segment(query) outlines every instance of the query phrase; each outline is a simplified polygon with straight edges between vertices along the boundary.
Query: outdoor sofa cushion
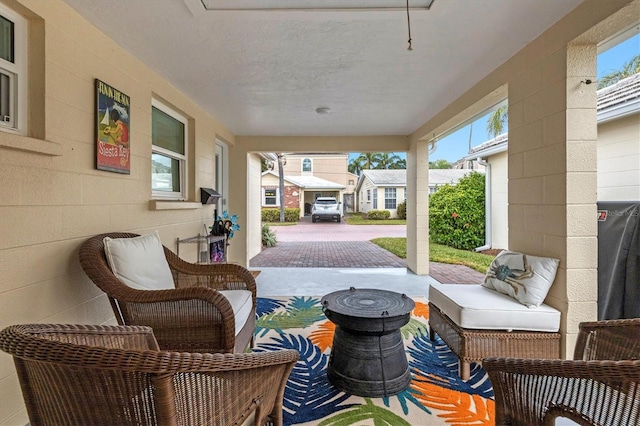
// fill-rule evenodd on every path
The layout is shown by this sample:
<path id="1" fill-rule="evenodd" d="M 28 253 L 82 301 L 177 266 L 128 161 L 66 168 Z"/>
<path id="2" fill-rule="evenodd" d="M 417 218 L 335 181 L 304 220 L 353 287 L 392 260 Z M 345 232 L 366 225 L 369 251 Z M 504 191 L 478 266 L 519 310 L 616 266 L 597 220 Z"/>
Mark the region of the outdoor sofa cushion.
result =
<path id="1" fill-rule="evenodd" d="M 245 290 L 217 290 L 230 302 L 235 318 L 235 333 L 237 336 L 246 323 L 249 317 L 252 313 L 253 305 L 252 295 L 251 291 Z"/>
<path id="2" fill-rule="evenodd" d="M 552 332 L 558 332 L 560 324 L 560 311 L 544 304 L 534 308 L 528 308 L 510 297 L 480 285 L 454 284 L 443 284 L 435 283 L 430 285 L 429 292 L 429 301 L 436 306 L 458 326 L 469 329 L 514 330 Z"/>

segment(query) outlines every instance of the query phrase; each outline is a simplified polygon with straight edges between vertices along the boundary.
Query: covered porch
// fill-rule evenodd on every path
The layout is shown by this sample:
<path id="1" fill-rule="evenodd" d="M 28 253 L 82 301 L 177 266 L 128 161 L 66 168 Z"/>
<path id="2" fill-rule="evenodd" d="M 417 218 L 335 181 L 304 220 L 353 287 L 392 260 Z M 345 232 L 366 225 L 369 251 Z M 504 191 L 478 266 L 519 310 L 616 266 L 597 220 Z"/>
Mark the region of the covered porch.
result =
<path id="1" fill-rule="evenodd" d="M 440 136 L 508 98 L 509 112 L 509 249 L 561 260 L 557 278 L 545 302 L 561 312 L 561 356 L 572 357 L 580 322 L 597 318 L 596 100 L 594 80 L 598 46 L 639 22 L 640 0 L 564 0 L 562 11 L 546 27 L 533 29 L 530 38 L 503 58 L 498 55 L 493 63 L 470 64 L 464 69 L 441 67 L 439 73 L 458 73 L 458 85 L 431 85 L 433 68 L 420 70 L 425 79 L 391 93 L 383 91 L 383 79 L 366 88 L 365 92 L 382 91 L 393 103 L 387 113 L 400 118 L 397 127 L 375 126 L 357 129 L 345 127 L 352 117 L 370 116 L 370 125 L 386 113 L 368 110 L 365 95 L 358 111 L 331 111 L 340 117 L 333 127 L 323 124 L 308 127 L 310 120 L 299 115 L 301 90 L 286 72 L 276 77 L 291 95 L 290 109 L 270 117 L 262 104 L 245 105 L 247 109 L 226 110 L 214 101 L 198 99 L 198 87 L 211 85 L 234 91 L 225 101 L 250 95 L 235 78 L 226 75 L 228 86 L 214 72 L 203 72 L 199 80 L 180 89 L 190 63 L 185 59 L 177 75 L 160 71 L 160 62 L 181 59 L 133 55 L 131 43 L 118 41 L 104 27 L 107 21 L 117 33 L 123 15 L 148 12 L 146 2 L 58 0 L 1 0 L 0 15 L 20 18 L 23 25 L 16 49 L 29 45 L 23 68 L 10 72 L 22 77 L 16 128 L 0 127 L 0 159 L 2 182 L 0 201 L 0 328 L 21 323 L 111 324 L 115 320 L 105 295 L 86 277 L 78 262 L 78 247 L 90 237 L 104 232 L 123 231 L 143 234 L 157 230 L 166 246 L 175 250 L 175 239 L 193 237 L 211 225 L 214 211 L 238 215 L 242 226 L 229 245 L 228 260 L 245 266 L 261 249 L 261 156 L 262 152 L 407 152 L 407 267 L 416 276 L 429 276 L 428 183 L 429 152 Z M 96 168 L 96 80 L 107 82 L 130 98 L 130 166 L 125 174 Z M 169 106 L 184 123 L 183 192 L 174 198 L 158 197 L 152 188 L 152 165 L 156 150 L 152 112 Z M 0 362 L 0 425 L 27 424 L 27 418 L 11 357 L 1 353 Z M 500 40 L 519 32 L 518 23 L 535 20 L 535 16 L 520 17 L 517 3 L 492 0 L 494 6 L 514 8 L 512 20 L 491 32 L 491 50 L 501 50 Z M 196 32 L 162 40 L 146 37 L 144 22 L 140 22 L 141 40 L 157 49 L 208 37 Z M 341 70 L 339 62 L 357 53 L 328 48 L 332 66 L 316 62 L 316 81 Z M 427 31 L 420 49 L 441 51 L 443 61 L 467 43 L 451 34 L 451 42 L 429 45 Z M 411 61 L 389 60 L 367 51 L 373 67 L 388 62 L 384 78 L 393 80 Z M 424 85 L 433 102 L 412 110 L 392 110 L 405 100 L 408 104 Z M 193 17 L 194 25 L 204 19 L 198 9 L 201 1 L 177 0 L 170 5 Z M 244 51 L 225 51 L 217 38 L 207 53 L 219 62 L 234 61 Z M 203 205 L 199 188 L 214 188 L 225 196 L 218 205 Z M 334 31 L 352 24 L 362 29 L 381 18 L 362 14 L 352 23 L 335 24 Z M 446 5 L 438 0 L 420 21 L 427 29 L 438 8 Z M 266 58 L 282 58 L 277 36 Z M 195 261 L 198 255 L 195 247 L 180 250 L 182 258 Z M 523 3 L 543 11 L 550 2 L 531 0 Z M 318 18 L 294 13 L 303 26 Z M 464 16 L 465 1 L 455 5 L 456 16 Z M 217 21 L 227 30 L 227 37 L 234 38 L 234 27 Z M 169 12 L 162 21 L 170 28 L 174 22 Z M 277 62 L 256 60 L 266 70 Z M 268 39 L 275 35 L 267 30 L 256 38 Z M 404 19 L 393 29 L 404 32 Z M 406 49 L 401 33 L 398 49 Z M 276 128 L 271 123 L 284 114 Z M 272 77 L 259 72 L 266 83 Z M 302 104 L 313 112 L 316 105 Z M 346 96 L 335 104 L 347 104 Z"/>

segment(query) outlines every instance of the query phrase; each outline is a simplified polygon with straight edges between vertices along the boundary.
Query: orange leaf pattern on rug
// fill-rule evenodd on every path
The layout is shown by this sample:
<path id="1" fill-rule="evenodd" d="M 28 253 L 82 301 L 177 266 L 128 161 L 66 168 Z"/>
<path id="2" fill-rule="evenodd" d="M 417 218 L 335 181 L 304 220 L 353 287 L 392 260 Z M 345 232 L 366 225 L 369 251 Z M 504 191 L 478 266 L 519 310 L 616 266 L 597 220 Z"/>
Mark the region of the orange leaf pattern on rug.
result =
<path id="1" fill-rule="evenodd" d="M 485 425 L 490 426 L 494 425 L 495 401 L 491 399 L 487 399 L 477 395 L 472 395 L 432 384 L 426 377 L 417 375 L 412 381 L 410 387 L 418 391 L 416 398 L 428 407 L 445 412 L 437 415 L 446 420 L 447 423 L 454 425 Z"/>
<path id="2" fill-rule="evenodd" d="M 327 320 L 318 324 L 318 329 L 310 333 L 309 337 L 313 344 L 319 347 L 322 352 L 325 352 L 327 349 L 332 347 L 333 340 L 336 326 L 333 322 Z"/>
<path id="3" fill-rule="evenodd" d="M 428 303 L 418 302 L 420 301 L 415 301 L 415 307 L 411 314 L 413 316 L 421 317 L 427 319 L 428 319 L 429 315 L 429 308 Z"/>

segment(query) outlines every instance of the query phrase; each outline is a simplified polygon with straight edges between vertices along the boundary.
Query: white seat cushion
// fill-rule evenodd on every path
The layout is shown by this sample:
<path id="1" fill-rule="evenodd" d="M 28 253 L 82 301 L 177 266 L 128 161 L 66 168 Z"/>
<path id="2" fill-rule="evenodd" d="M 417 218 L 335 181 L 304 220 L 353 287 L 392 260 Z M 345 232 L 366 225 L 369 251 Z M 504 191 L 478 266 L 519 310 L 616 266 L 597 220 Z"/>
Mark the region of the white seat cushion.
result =
<path id="1" fill-rule="evenodd" d="M 114 275 L 129 287 L 140 290 L 159 290 L 175 288 L 172 274 L 165 256 L 162 244 L 157 231 L 153 233 L 132 238 L 115 238 L 105 237 L 103 241 L 107 261 Z"/>
<path id="2" fill-rule="evenodd" d="M 480 285 L 452 284 L 443 284 L 435 283 L 429 287 L 429 301 L 435 305 L 455 323 L 462 328 L 473 329 L 512 330 L 555 332 L 559 331 L 560 321 L 560 312 L 550 306 L 543 304 L 535 308 L 527 307 L 510 297 Z"/>
<path id="3" fill-rule="evenodd" d="M 237 335 L 245 324 L 252 312 L 253 304 L 251 291 L 245 290 L 220 290 L 219 292 L 228 300 L 231 305 L 235 319 L 235 335 Z"/>

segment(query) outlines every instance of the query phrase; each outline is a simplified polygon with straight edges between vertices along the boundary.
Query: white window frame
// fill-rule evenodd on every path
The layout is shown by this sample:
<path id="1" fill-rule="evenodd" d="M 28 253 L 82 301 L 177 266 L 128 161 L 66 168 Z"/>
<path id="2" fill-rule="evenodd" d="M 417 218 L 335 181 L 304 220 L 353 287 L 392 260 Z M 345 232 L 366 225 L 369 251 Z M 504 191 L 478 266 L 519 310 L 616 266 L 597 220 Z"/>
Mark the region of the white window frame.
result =
<path id="1" fill-rule="evenodd" d="M 367 189 L 367 202 L 369 202 L 370 204 L 371 200 L 371 190 L 369 189 Z"/>
<path id="2" fill-rule="evenodd" d="M 397 189 L 395 188 L 385 188 L 385 208 L 386 210 L 390 210 L 397 209 Z M 394 206 L 392 207 L 388 207 L 388 203 L 390 202 L 393 201 Z M 392 198 L 390 195 L 391 193 L 393 196 Z"/>
<path id="3" fill-rule="evenodd" d="M 279 207 L 280 205 L 279 189 L 277 188 L 263 188 L 262 191 L 262 205 L 266 207 Z M 267 204 L 266 201 L 266 191 L 275 191 L 275 204 Z"/>
<path id="4" fill-rule="evenodd" d="M 376 188 L 374 188 L 372 192 L 372 208 L 375 210 L 379 209 L 378 208 L 378 189 Z"/>
<path id="5" fill-rule="evenodd" d="M 303 158 L 302 162 L 301 163 L 301 172 L 306 173 L 313 173 L 313 161 L 312 159 L 307 157 L 308 158 Z M 305 162 L 308 162 L 309 164 L 310 169 L 309 170 L 305 170 Z"/>
<path id="6" fill-rule="evenodd" d="M 179 200 L 186 200 L 187 188 L 187 179 L 188 137 L 189 131 L 187 118 L 170 107 L 156 99 L 152 99 L 152 106 L 180 122 L 184 125 L 184 155 L 158 146 L 152 145 L 152 154 L 156 153 L 179 161 L 180 167 L 179 180 L 180 178 L 180 191 L 167 192 L 165 191 L 155 191 L 152 189 L 152 199 Z"/>
<path id="7" fill-rule="evenodd" d="M 27 127 L 27 70 L 28 44 L 27 39 L 28 21 L 23 17 L 7 7 L 0 3 L 0 15 L 14 23 L 14 62 L 10 62 L 0 58 L 0 72 L 5 75 L 9 76 L 9 118 L 7 122 L 4 117 L 0 117 L 0 130 L 18 134 L 25 135 Z"/>

